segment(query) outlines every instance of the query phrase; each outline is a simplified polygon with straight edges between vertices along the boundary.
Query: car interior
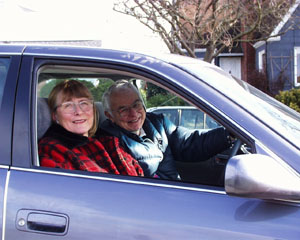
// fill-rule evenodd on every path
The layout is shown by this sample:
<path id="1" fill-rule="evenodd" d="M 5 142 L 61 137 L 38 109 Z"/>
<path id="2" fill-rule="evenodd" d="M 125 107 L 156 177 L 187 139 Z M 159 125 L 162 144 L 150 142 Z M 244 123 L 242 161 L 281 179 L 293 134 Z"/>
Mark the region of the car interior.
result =
<path id="1" fill-rule="evenodd" d="M 66 79 L 74 79 L 85 82 L 94 96 L 95 104 L 100 114 L 100 123 L 106 119 L 101 102 L 103 92 L 115 81 L 119 79 L 125 79 L 132 80 L 135 84 L 142 92 L 142 96 L 146 96 L 148 90 L 145 86 L 152 84 L 150 80 L 141 76 L 125 72 L 100 68 L 91 68 L 75 66 L 53 65 L 45 65 L 38 72 L 38 80 L 36 98 L 36 104 L 37 108 L 36 117 L 36 126 L 37 130 L 36 137 L 36 143 L 42 137 L 51 124 L 51 119 L 50 112 L 47 101 L 48 96 L 52 89 L 57 83 Z M 227 161 L 232 153 L 245 154 L 251 153 L 251 149 L 245 144 L 239 141 L 234 144 L 236 150 L 230 149 L 206 161 L 197 163 L 175 162 L 181 177 L 181 181 L 189 183 L 196 183 L 224 187 L 224 174 Z M 153 97 L 152 102 L 147 100 L 147 104 L 153 104 L 158 103 L 164 105 L 166 101 L 169 104 L 174 104 L 175 99 L 177 104 L 190 105 L 182 99 L 179 99 L 174 93 L 168 92 L 167 94 L 163 93 L 162 96 L 166 95 L 168 97 L 161 102 L 154 100 L 155 93 Z M 156 85 L 153 91 L 161 92 L 165 92 L 166 90 L 157 85 Z M 34 165 L 39 166 L 38 155 Z M 151 107 L 156 107 L 160 105 L 155 106 L 151 105 Z M 170 99 L 174 99 L 173 103 Z"/>

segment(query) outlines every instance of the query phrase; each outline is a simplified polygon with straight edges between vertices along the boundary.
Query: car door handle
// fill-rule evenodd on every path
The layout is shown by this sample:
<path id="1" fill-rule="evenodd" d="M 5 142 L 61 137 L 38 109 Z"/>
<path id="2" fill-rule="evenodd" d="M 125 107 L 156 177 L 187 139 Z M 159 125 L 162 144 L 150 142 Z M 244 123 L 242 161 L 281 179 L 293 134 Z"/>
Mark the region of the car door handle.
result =
<path id="1" fill-rule="evenodd" d="M 18 230 L 32 232 L 42 233 L 56 235 L 65 235 L 68 229 L 69 219 L 67 215 L 59 213 L 55 213 L 51 212 L 35 210 L 26 209 L 22 209 L 18 211 L 16 221 L 16 226 Z"/>

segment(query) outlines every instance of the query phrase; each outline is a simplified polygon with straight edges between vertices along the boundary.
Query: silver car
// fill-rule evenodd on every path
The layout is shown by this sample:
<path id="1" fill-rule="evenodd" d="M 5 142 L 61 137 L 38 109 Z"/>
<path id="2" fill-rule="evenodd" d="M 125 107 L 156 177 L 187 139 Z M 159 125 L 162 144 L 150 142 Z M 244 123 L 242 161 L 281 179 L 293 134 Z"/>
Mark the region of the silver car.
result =
<path id="1" fill-rule="evenodd" d="M 258 240 L 283 239 L 300 240 L 300 114 L 292 110 L 244 82 L 233 78 L 216 66 L 194 59 L 170 54 L 150 56 L 142 54 L 98 48 L 55 46 L 32 46 L 0 45 L 0 134 L 0 205 L 1 239 L 6 240 L 18 239 L 27 240 L 31 239 L 48 240 L 68 239 L 77 240 L 103 239 L 126 240 L 130 239 L 181 240 L 199 239 Z M 205 113 L 230 132 L 235 139 L 233 146 L 222 156 L 216 156 L 214 164 L 206 168 L 196 167 L 197 163 L 187 163 L 179 168 L 187 174 L 179 182 L 155 178 L 137 177 L 54 168 L 40 167 L 37 142 L 51 123 L 51 116 L 45 99 L 56 82 L 65 79 L 85 79 L 97 98 L 102 87 L 110 80 L 127 79 L 154 84 L 178 96 Z M 222 179 L 222 184 L 216 185 L 211 177 Z M 140 88 L 143 93 L 150 90 L 141 83 Z"/>

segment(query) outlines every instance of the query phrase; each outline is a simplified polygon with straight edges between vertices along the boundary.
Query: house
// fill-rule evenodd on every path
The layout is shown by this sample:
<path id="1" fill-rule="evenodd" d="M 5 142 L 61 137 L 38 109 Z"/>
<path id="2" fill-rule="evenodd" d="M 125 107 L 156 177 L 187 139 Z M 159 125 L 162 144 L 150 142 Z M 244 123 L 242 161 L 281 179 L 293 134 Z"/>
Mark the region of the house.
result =
<path id="1" fill-rule="evenodd" d="M 214 63 L 230 74 L 247 82 L 262 90 L 267 92 L 272 95 L 277 94 L 279 90 L 285 90 L 300 86 L 300 29 L 297 25 L 296 19 L 298 22 L 298 26 L 300 26 L 299 18 L 300 20 L 300 0 L 296 0 L 284 17 L 274 29 L 270 36 L 277 36 L 266 41 L 262 41 L 252 44 L 246 41 L 242 41 L 229 50 L 227 48 L 214 59 Z M 195 50 L 197 57 L 203 59 L 205 54 L 205 48 Z M 297 60 L 298 62 L 298 69 L 297 66 Z"/>
<path id="2" fill-rule="evenodd" d="M 279 36 L 271 38 L 266 41 L 261 41 L 254 44 L 255 49 L 256 69 L 262 73 L 266 74 L 266 78 L 268 79 L 269 91 L 273 94 L 277 94 L 279 90 L 289 90 L 296 87 L 300 87 L 300 24 L 300 1 L 297 0 L 271 34 L 271 36 Z M 282 35 L 277 35 L 282 33 Z"/>
<path id="3" fill-rule="evenodd" d="M 213 63 L 220 67 L 225 71 L 229 73 L 235 77 L 243 80 L 247 82 L 252 76 L 255 69 L 255 49 L 250 43 L 246 42 L 240 43 L 230 51 L 226 49 L 216 57 L 213 61 Z M 202 48 L 200 49 L 195 50 L 197 58 L 203 59 L 205 54 L 206 48 Z"/>

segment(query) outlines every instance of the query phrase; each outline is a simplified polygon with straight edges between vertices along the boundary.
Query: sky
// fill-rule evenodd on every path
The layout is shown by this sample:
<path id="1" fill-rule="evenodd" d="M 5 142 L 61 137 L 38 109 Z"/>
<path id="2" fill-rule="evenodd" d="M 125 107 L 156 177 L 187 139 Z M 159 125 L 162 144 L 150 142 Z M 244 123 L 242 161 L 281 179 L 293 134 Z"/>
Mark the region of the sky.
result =
<path id="1" fill-rule="evenodd" d="M 159 37 L 157 36 L 147 28 L 132 17 L 112 11 L 114 0 L 0 0 L 0 20 L 1 26 L 0 37 L 0 41 L 32 41 L 71 40 L 102 40 L 102 47 L 109 48 L 145 50 L 148 49 L 150 44 L 152 50 L 168 52 L 166 47 Z"/>

